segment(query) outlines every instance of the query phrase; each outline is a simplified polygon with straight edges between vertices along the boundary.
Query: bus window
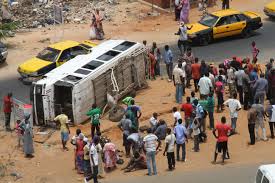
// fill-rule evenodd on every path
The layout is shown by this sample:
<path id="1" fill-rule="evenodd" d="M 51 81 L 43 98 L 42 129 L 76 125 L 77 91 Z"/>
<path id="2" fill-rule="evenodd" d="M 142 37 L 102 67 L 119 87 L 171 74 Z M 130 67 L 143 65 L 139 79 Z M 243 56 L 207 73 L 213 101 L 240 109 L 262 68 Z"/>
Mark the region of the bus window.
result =
<path id="1" fill-rule="evenodd" d="M 124 41 L 124 42 L 117 46 L 113 48 L 114 50 L 123 51 L 127 50 L 128 49 L 137 43 L 133 42 L 127 41 Z"/>
<path id="2" fill-rule="evenodd" d="M 98 60 L 107 61 L 111 60 L 113 58 L 119 54 L 121 53 L 119 52 L 110 50 L 110 51 L 107 52 L 97 58 Z"/>
<path id="3" fill-rule="evenodd" d="M 96 61 L 92 61 L 87 64 L 82 67 L 88 69 L 90 70 L 93 70 L 102 65 L 103 64 L 105 63 L 97 61 Z"/>
<path id="4" fill-rule="evenodd" d="M 269 183 L 269 181 L 267 177 L 265 176 L 264 175 L 262 182 L 263 183 Z"/>
<path id="5" fill-rule="evenodd" d="M 261 183 L 261 182 L 263 175 L 263 174 L 260 169 L 259 169 L 256 176 L 256 183 Z"/>

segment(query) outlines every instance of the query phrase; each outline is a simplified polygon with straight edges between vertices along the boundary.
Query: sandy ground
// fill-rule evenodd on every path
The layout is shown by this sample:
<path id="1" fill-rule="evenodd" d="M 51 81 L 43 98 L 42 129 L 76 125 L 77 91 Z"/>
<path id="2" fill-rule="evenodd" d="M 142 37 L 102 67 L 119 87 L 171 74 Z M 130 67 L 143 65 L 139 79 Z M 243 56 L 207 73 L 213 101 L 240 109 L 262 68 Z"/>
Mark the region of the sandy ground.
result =
<path id="1" fill-rule="evenodd" d="M 25 183 L 45 183 L 82 182 L 83 178 L 75 172 L 73 162 L 73 147 L 69 145 L 70 149 L 69 152 L 62 152 L 59 137 L 59 132 L 55 132 L 50 139 L 43 144 L 39 144 L 35 143 L 35 157 L 31 160 L 25 159 L 22 151 L 16 148 L 16 134 L 0 131 L 1 142 L 6 145 L 0 146 L 0 170 L 7 168 L 6 173 L 7 176 L 0 176 L 0 182 L 14 182 L 15 178 L 9 175 L 12 172 L 17 172 L 23 176 L 15 182 Z M 110 22 L 104 22 L 104 28 L 108 38 L 116 38 L 129 39 L 139 41 L 146 39 L 149 43 L 156 40 L 158 43 L 175 42 L 177 38 L 174 34 L 178 27 L 177 22 L 173 21 L 173 14 L 163 13 L 157 17 L 144 17 L 144 15 L 152 9 L 136 1 L 129 4 L 124 2 L 119 5 L 118 10 L 118 14 L 114 15 L 114 21 Z M 15 38 L 10 38 L 5 41 L 11 46 L 7 65 L 1 67 L 0 79 L 6 79 L 13 78 L 18 76 L 16 70 L 17 66 L 49 44 L 62 39 L 83 40 L 88 39 L 88 33 L 89 25 L 65 25 L 55 28 L 51 27 L 32 30 L 30 32 L 18 33 Z M 239 134 L 230 138 L 230 147 L 231 159 L 227 162 L 226 166 L 239 166 L 240 164 L 261 163 L 275 160 L 273 153 L 270 149 L 275 146 L 275 141 L 271 140 L 267 142 L 257 142 L 256 146 L 251 147 L 247 146 L 248 138 L 246 112 L 240 111 L 238 123 Z M 165 119 L 168 124 L 172 124 L 172 119 L 171 108 L 175 105 L 174 94 L 175 90 L 173 85 L 165 80 L 159 79 L 153 82 L 149 81 L 149 88 L 138 92 L 136 101 L 142 108 L 143 115 L 142 120 L 142 124 L 148 124 L 148 119 L 154 111 L 161 114 L 161 118 Z M 221 165 L 214 166 L 210 163 L 213 157 L 213 152 L 215 145 L 215 140 L 208 130 L 209 139 L 207 143 L 201 145 L 201 153 L 196 153 L 190 152 L 194 142 L 190 141 L 187 146 L 187 163 L 178 163 L 176 171 L 184 171 L 201 170 L 211 168 L 220 168 Z M 244 0 L 240 1 L 233 1 L 232 5 L 241 9 L 250 9 L 262 13 L 262 6 L 267 0 Z M 112 131 L 106 133 L 121 150 L 121 134 L 115 124 L 103 119 L 102 125 L 104 130 L 112 127 Z M 127 178 L 127 175 L 144 176 L 147 171 L 140 171 L 124 175 L 119 168 L 113 172 L 106 174 L 106 178 L 100 182 L 110 182 L 111 178 Z M 157 164 L 160 174 L 167 174 L 166 157 L 165 159 L 160 152 L 157 157 Z M 196 21 L 199 17 L 199 13 L 195 8 L 190 15 L 191 21 Z M 218 121 L 222 115 L 226 115 L 228 120 L 228 110 L 223 113 L 215 114 L 215 121 Z M 89 125 L 81 125 L 79 126 L 87 135 L 89 132 Z M 220 8 L 220 5 L 210 9 L 214 11 Z M 70 130 L 74 132 L 75 128 Z"/>

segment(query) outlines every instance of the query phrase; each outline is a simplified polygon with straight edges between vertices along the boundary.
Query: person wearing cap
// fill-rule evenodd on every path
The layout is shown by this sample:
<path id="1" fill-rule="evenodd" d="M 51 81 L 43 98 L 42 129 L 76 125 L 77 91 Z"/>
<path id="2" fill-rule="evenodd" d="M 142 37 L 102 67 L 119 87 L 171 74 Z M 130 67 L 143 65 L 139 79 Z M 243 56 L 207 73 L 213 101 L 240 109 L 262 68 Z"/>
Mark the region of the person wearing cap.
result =
<path id="1" fill-rule="evenodd" d="M 184 23 L 185 22 L 181 22 L 180 25 L 179 29 L 177 33 L 175 33 L 175 35 L 179 35 L 178 45 L 179 51 L 180 49 L 180 54 L 182 55 L 186 52 L 188 45 L 188 37 L 187 30 L 191 30 L 193 26 L 192 25 L 189 29 Z"/>
<path id="2" fill-rule="evenodd" d="M 9 93 L 4 97 L 3 102 L 3 107 L 4 105 L 3 109 L 5 118 L 5 123 L 6 131 L 12 130 L 10 128 L 10 119 L 13 105 L 12 102 L 12 93 Z"/>
<path id="3" fill-rule="evenodd" d="M 67 150 L 68 152 L 68 148 L 66 146 L 68 139 L 69 141 L 69 136 L 70 132 L 69 125 L 68 116 L 65 114 L 60 114 L 54 118 L 54 121 L 61 123 L 60 124 L 61 138 L 63 150 Z"/>

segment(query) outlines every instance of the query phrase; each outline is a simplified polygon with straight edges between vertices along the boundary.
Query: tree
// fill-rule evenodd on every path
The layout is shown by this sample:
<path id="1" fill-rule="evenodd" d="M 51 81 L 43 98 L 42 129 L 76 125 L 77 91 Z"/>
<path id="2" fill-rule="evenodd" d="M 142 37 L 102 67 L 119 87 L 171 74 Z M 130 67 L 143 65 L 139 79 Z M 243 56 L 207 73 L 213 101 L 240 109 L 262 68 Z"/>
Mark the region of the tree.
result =
<path id="1" fill-rule="evenodd" d="M 19 23 L 17 22 L 12 22 L 8 23 L 4 23 L 0 24 L 0 40 L 2 40 L 6 38 L 7 37 L 12 36 L 14 31 L 18 28 Z"/>

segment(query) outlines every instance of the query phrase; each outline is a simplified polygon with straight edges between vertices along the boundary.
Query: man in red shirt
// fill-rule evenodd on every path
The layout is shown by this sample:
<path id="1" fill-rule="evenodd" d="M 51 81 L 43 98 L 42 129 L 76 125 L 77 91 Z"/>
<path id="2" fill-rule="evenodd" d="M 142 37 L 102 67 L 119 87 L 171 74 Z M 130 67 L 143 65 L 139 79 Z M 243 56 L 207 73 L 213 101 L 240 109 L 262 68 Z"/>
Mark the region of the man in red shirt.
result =
<path id="1" fill-rule="evenodd" d="M 222 164 L 224 164 L 224 160 L 225 160 L 228 149 L 228 143 L 227 145 L 228 140 L 228 137 L 232 135 L 231 130 L 232 132 L 232 128 L 228 125 L 226 123 L 226 118 L 223 116 L 221 119 L 221 123 L 217 124 L 214 130 L 213 129 L 213 134 L 217 140 L 215 153 L 214 155 L 214 159 L 213 164 L 217 163 L 216 162 L 217 157 L 218 153 L 223 153 L 222 160 Z M 216 131 L 218 131 L 218 135 L 216 135 Z"/>
<path id="2" fill-rule="evenodd" d="M 195 63 L 191 65 L 192 75 L 192 77 L 194 81 L 195 88 L 195 92 L 198 92 L 198 83 L 201 75 L 200 71 L 200 67 L 201 67 L 199 63 L 197 62 L 199 62 L 198 58 L 195 58 Z"/>
<path id="3" fill-rule="evenodd" d="M 186 103 L 182 104 L 181 108 L 182 112 L 183 110 L 185 114 L 185 125 L 187 129 L 191 123 L 191 116 L 193 111 L 193 107 L 191 103 L 189 102 L 191 101 L 190 97 L 186 97 Z"/>
<path id="4" fill-rule="evenodd" d="M 12 93 L 8 93 L 7 96 L 4 96 L 3 102 L 5 119 L 5 126 L 7 131 L 10 130 L 10 120 L 12 109 L 12 101 L 11 96 L 12 98 Z"/>

